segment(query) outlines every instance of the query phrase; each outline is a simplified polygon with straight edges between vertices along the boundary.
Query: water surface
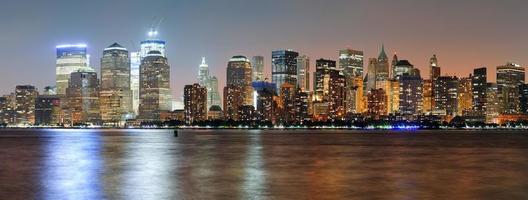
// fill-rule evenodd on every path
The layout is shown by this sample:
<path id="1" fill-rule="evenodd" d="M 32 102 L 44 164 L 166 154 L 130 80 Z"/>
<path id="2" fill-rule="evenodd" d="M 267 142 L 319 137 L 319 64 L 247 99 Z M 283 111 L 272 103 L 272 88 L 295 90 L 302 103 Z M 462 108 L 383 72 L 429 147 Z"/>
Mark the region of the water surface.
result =
<path id="1" fill-rule="evenodd" d="M 484 131 L 419 131 L 401 132 L 379 131 L 337 131 L 297 130 L 293 131 L 263 130 L 184 130 L 175 138 L 171 131 L 155 130 L 1 130 L 0 135 L 0 198 L 5 199 L 359 199 L 528 199 L 528 133 L 509 131 L 496 133 Z"/>

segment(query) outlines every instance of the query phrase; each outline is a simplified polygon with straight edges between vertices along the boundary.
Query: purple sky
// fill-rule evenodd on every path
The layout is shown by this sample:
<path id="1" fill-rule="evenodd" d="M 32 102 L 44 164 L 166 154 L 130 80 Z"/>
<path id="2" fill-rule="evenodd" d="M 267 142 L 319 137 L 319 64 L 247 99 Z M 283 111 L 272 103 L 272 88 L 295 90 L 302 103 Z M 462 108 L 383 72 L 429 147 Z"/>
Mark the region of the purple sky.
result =
<path id="1" fill-rule="evenodd" d="M 118 42 L 130 50 L 137 50 L 140 41 L 144 39 L 154 17 L 165 18 L 160 28 L 160 36 L 167 41 L 167 55 L 171 65 L 172 87 L 176 98 L 180 97 L 184 85 L 195 82 L 201 56 L 206 56 L 212 73 L 218 76 L 222 88 L 224 84 L 227 61 L 231 56 L 240 54 L 249 57 L 256 55 L 265 55 L 265 69 L 269 74 L 271 51 L 277 49 L 293 49 L 311 57 L 313 70 L 316 58 L 338 59 L 337 50 L 347 47 L 364 51 L 366 57 L 376 57 L 383 41 L 389 54 L 396 52 L 400 59 L 406 59 L 422 70 L 422 77 L 430 73 L 426 65 L 431 54 L 437 54 L 443 74 L 465 76 L 478 66 L 487 66 L 494 82 L 495 66 L 511 61 L 525 66 L 528 62 L 528 27 L 526 23 L 528 16 L 528 0 L 466 0 L 462 1 L 448 0 L 359 0 L 209 0 L 169 0 L 165 1 L 121 0 L 62 1 L 58 0 L 40 1 L 19 0 L 4 2 L 0 8 L 0 61 L 2 72 L 0 76 L 0 94 L 12 93 L 16 84 L 34 84 L 40 89 L 48 85 L 55 85 L 55 45 L 63 43 L 88 43 L 92 66 L 98 70 L 102 49 L 114 42 Z"/>

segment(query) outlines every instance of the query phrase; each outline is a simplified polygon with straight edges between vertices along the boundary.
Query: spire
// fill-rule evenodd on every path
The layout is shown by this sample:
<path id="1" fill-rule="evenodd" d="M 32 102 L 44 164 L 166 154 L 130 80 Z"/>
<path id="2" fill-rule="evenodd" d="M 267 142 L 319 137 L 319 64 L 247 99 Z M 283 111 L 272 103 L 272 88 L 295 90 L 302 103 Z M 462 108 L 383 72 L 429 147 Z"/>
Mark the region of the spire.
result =
<path id="1" fill-rule="evenodd" d="M 205 65 L 206 65 L 205 57 L 202 57 L 202 63 L 200 64 Z"/>
<path id="2" fill-rule="evenodd" d="M 385 52 L 384 46 L 383 42 L 382 44 L 381 51 L 378 57 L 378 60 L 388 60 L 388 58 Z"/>

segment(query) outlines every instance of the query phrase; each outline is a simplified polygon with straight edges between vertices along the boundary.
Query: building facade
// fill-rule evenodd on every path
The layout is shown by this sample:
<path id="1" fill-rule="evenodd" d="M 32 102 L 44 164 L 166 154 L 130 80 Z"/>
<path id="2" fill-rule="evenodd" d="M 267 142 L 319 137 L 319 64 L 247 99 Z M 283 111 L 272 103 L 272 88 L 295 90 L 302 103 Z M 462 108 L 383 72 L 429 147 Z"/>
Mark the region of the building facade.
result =
<path id="1" fill-rule="evenodd" d="M 167 59 L 160 51 L 150 51 L 142 61 L 140 68 L 140 104 L 139 109 L 140 115 L 140 119 L 148 121 L 155 121 L 160 120 L 160 113 L 164 111 L 172 111 L 172 96 L 170 86 L 170 67 Z"/>
<path id="2" fill-rule="evenodd" d="M 101 118 L 104 123 L 124 124 L 127 119 L 131 119 L 135 116 L 133 108 L 133 93 L 130 87 L 131 71 L 129 54 L 127 49 L 116 43 L 115 43 L 104 49 L 102 58 L 101 59 L 101 76 L 100 99 Z"/>
<path id="3" fill-rule="evenodd" d="M 199 84 L 195 84 L 191 85 L 186 85 L 184 88 L 184 101 L 185 119 L 186 123 L 191 124 L 195 122 L 205 121 L 208 118 L 207 113 L 207 88 L 202 86 Z"/>
<path id="4" fill-rule="evenodd" d="M 280 86 L 285 83 L 288 83 L 293 85 L 297 85 L 297 58 L 299 55 L 299 53 L 291 50 L 278 50 L 276 51 L 272 51 L 272 82 L 276 84 L 277 88 L 277 91 L 280 91 Z"/>

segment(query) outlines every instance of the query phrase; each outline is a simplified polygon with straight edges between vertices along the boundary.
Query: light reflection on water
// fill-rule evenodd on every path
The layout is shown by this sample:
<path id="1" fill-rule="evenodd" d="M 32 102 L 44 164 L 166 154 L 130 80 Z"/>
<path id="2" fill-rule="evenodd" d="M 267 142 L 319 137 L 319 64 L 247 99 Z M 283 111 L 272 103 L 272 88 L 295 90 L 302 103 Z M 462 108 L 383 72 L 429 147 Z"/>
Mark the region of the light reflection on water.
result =
<path id="1" fill-rule="evenodd" d="M 44 199 L 100 199 L 103 197 L 101 181 L 97 181 L 101 178 L 101 169 L 103 160 L 100 153 L 102 147 L 101 138 L 98 132 L 92 131 L 83 131 L 82 133 L 72 132 L 67 135 L 60 135 L 52 134 L 43 149 L 44 153 L 42 175 L 41 179 L 43 188 L 42 194 Z"/>
<path id="2" fill-rule="evenodd" d="M 422 131 L 405 134 L 384 133 L 372 134 L 342 134 L 338 131 L 328 131 L 323 134 L 313 134 L 313 130 L 288 132 L 282 131 L 262 131 L 208 130 L 180 131 L 180 136 L 175 139 L 171 131 L 155 130 L 105 130 L 45 130 L 41 131 L 0 131 L 0 198 L 5 199 L 221 199 L 354 199 L 358 198 L 403 199 L 528 199 L 528 134 L 523 133 L 485 134 L 467 134 L 463 132 L 441 133 Z"/>

